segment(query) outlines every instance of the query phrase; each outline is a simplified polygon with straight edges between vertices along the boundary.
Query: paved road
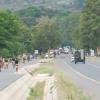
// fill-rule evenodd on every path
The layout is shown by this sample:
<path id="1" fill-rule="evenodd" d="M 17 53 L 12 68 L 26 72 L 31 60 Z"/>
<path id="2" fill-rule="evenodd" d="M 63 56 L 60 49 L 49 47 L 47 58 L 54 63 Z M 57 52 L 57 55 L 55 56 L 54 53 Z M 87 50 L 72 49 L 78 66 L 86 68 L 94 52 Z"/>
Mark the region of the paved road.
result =
<path id="1" fill-rule="evenodd" d="M 100 63 L 99 62 L 87 61 L 86 59 L 86 64 L 84 64 L 81 62 L 80 62 L 76 64 L 75 65 L 73 61 L 73 63 L 70 62 L 70 58 L 68 55 L 65 60 L 68 64 L 72 66 L 72 68 L 85 75 L 86 76 L 99 82 L 100 80 Z"/>
<path id="2" fill-rule="evenodd" d="M 12 64 L 10 64 L 8 69 L 3 69 L 1 73 L 0 71 L 0 91 L 5 88 L 13 82 L 20 78 L 21 77 L 23 76 L 21 75 L 15 74 L 15 70 L 12 66 Z M 38 63 L 38 60 L 37 59 L 33 59 L 35 60 L 28 62 L 30 63 L 26 62 L 25 64 L 21 63 L 20 62 L 20 67 L 23 68 L 25 68 L 32 64 L 34 64 Z"/>
<path id="3" fill-rule="evenodd" d="M 57 57 L 56 61 L 57 67 L 58 67 L 66 73 L 66 75 L 70 77 L 74 83 L 85 91 L 85 93 L 91 97 L 91 100 L 100 100 L 100 62 L 86 61 L 86 64 L 80 63 L 74 64 L 74 61 L 73 64 L 70 60 L 70 56 L 68 55 L 59 55 L 61 56 Z"/>

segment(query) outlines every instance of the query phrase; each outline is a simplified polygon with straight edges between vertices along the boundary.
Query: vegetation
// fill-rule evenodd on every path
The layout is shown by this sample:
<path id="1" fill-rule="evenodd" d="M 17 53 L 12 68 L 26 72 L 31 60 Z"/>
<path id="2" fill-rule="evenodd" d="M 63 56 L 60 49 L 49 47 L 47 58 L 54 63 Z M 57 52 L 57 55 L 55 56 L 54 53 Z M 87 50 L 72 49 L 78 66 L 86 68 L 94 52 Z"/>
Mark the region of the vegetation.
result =
<path id="1" fill-rule="evenodd" d="M 35 23 L 37 23 L 33 28 L 33 32 L 35 32 L 34 37 L 34 41 L 35 45 L 34 43 L 35 48 L 42 48 L 43 51 L 47 51 L 48 49 L 57 48 L 57 45 L 58 47 L 60 43 L 61 45 L 61 38 L 62 40 L 58 25 L 57 20 L 56 18 L 52 18 L 50 19 L 47 15 L 46 17 L 42 17 L 36 20 L 38 21 Z"/>
<path id="2" fill-rule="evenodd" d="M 56 80 L 55 84 L 57 88 L 58 94 L 58 100 L 91 100 L 86 96 L 85 96 L 81 90 L 72 84 L 70 80 L 68 78 L 66 79 L 64 75 L 60 74 L 57 76 L 56 75 L 57 79 L 57 82 Z"/>
<path id="3" fill-rule="evenodd" d="M 93 1 L 89 0 L 86 0 L 86 3 L 84 8 L 82 12 L 81 13 L 79 22 L 79 26 L 78 24 L 75 30 L 74 37 L 75 37 L 74 41 L 79 40 L 77 42 L 73 42 L 76 44 L 74 45 L 80 44 L 78 47 L 84 48 L 89 50 L 91 48 L 96 49 L 97 46 L 100 46 L 99 39 L 100 41 L 100 22 L 99 24 L 100 18 L 100 8 L 99 4 L 100 6 L 100 1 L 98 0 L 91 0 Z"/>
<path id="4" fill-rule="evenodd" d="M 0 30 L 1 28 L 0 33 L 0 56 L 7 57 L 18 55 L 24 52 L 33 52 L 35 48 L 36 49 L 43 48 L 43 50 L 47 50 L 49 48 L 57 47 L 59 45 L 61 38 L 61 36 L 58 30 L 57 20 L 56 18 L 42 17 L 38 19 L 37 18 L 36 24 L 32 26 L 32 28 L 29 27 L 20 21 L 17 16 L 13 13 L 7 10 L 0 10 L 0 19 L 1 21 Z M 42 36 L 42 40 L 41 38 Z"/>
<path id="5" fill-rule="evenodd" d="M 62 16 L 62 18 L 60 18 L 60 29 L 63 37 L 62 41 L 63 39 L 62 44 L 63 46 L 70 45 L 71 46 L 75 46 L 74 42 L 75 44 L 75 40 L 76 40 L 78 39 L 73 39 L 76 37 L 72 35 L 77 35 L 73 33 L 75 32 L 72 32 L 76 29 L 75 28 L 78 24 L 79 20 L 80 12 L 72 12 L 74 13 L 69 13 L 68 16 Z"/>
<path id="6" fill-rule="evenodd" d="M 55 75 L 56 78 L 55 85 L 56 88 L 58 93 L 58 100 L 89 100 L 89 98 L 83 94 L 83 93 L 80 89 L 73 85 L 70 79 L 61 71 L 60 71 L 57 69 L 56 68 L 54 63 L 46 63 L 41 65 L 39 65 L 41 66 L 33 70 L 33 74 L 46 74 Z"/>
<path id="7" fill-rule="evenodd" d="M 78 6 L 82 3 L 82 0 L 13 0 L 15 1 L 11 0 L 0 0 L 0 8 L 4 8 L 9 9 L 13 11 L 24 9 L 29 7 L 33 6 L 33 4 L 36 6 L 41 7 L 41 6 L 46 8 L 55 9 L 63 9 L 68 8 L 65 10 L 71 10 L 71 8 L 75 8 L 73 10 L 81 7 Z"/>
<path id="8" fill-rule="evenodd" d="M 84 42 L 83 45 L 85 47 L 92 48 L 96 49 L 97 46 L 100 46 L 99 39 L 100 41 L 100 22 L 99 24 L 100 18 L 100 8 L 99 4 L 100 6 L 100 1 L 98 0 L 94 1 L 96 0 L 89 1 L 91 0 L 87 0 L 86 3 L 85 9 L 83 11 L 81 15 L 80 21 L 81 21 L 80 25 L 80 29 L 83 39 L 82 37 L 82 42 Z"/>
<path id="9" fill-rule="evenodd" d="M 30 7 L 27 9 L 21 10 L 16 12 L 17 15 L 21 17 L 20 18 L 29 26 L 33 26 L 33 25 L 35 26 L 36 25 L 36 21 L 41 18 L 44 19 L 41 16 L 47 17 L 51 19 L 56 18 L 57 22 L 56 24 L 59 29 L 59 33 L 63 33 L 61 35 L 61 40 L 63 40 L 58 42 L 62 42 L 59 44 L 63 46 L 66 45 L 72 45 L 70 46 L 77 45 L 71 40 L 73 40 L 73 36 L 72 34 L 75 28 L 79 23 L 77 22 L 79 22 L 80 12 L 79 8 L 77 8 L 76 12 L 71 11 L 66 8 L 55 9 L 51 9 L 45 8 L 43 5 L 42 7 L 40 6 L 36 7 L 38 6 L 32 6 L 34 7 Z M 81 9 L 84 3 L 84 0 L 83 1 L 81 0 L 75 0 L 74 4 L 78 5 L 76 6 L 81 6 Z M 50 5 L 52 3 L 48 3 L 49 1 L 49 0 L 44 3 L 48 2 L 47 3 Z M 75 37 L 74 41 L 76 39 Z M 54 0 L 53 3 L 55 2 Z M 74 6 L 76 5 L 71 5 Z M 56 2 L 57 4 L 57 1 Z"/>
<path id="10" fill-rule="evenodd" d="M 43 21 L 43 18 L 44 17 L 40 17 L 43 16 L 44 16 L 45 19 L 44 20 L 47 20 L 47 18 L 48 16 L 48 19 L 56 19 L 55 22 L 56 27 L 55 30 L 56 32 L 56 29 L 59 29 L 60 36 L 59 36 L 61 41 L 59 41 L 60 43 L 60 45 L 72 45 L 72 43 L 70 35 L 73 31 L 74 27 L 76 27 L 77 22 L 78 24 L 79 16 L 80 12 L 79 11 L 75 12 L 70 12 L 63 9 L 58 10 L 46 9 L 39 7 L 37 8 L 36 6 L 32 6 L 34 7 L 31 7 L 27 9 L 26 9 L 16 12 L 17 15 L 20 16 L 20 17 L 27 25 L 31 27 L 31 26 L 35 26 L 37 24 L 37 20 L 40 19 L 42 19 Z M 42 23 L 43 24 L 45 22 L 42 22 Z M 39 24 L 39 21 L 38 22 Z M 54 35 L 54 32 L 53 33 Z"/>
<path id="11" fill-rule="evenodd" d="M 39 82 L 39 84 L 38 82 L 34 88 L 31 88 L 29 96 L 27 99 L 28 100 L 43 100 L 44 92 L 45 82 Z"/>
<path id="12" fill-rule="evenodd" d="M 20 31 L 21 33 L 20 28 L 21 23 L 20 22 L 14 14 L 9 11 L 4 10 L 0 10 L 0 55 L 2 56 L 6 56 L 6 57 L 10 55 L 17 54 L 22 52 L 24 47 L 23 46 L 21 42 L 21 35 Z"/>
<path id="13" fill-rule="evenodd" d="M 31 26 L 35 24 L 36 20 L 42 16 L 48 16 L 50 18 L 54 17 L 58 17 L 67 16 L 69 12 L 68 11 L 67 12 L 65 8 L 65 10 L 60 10 L 46 9 L 43 7 L 31 6 L 33 7 L 29 7 L 29 8 L 18 11 L 15 12 L 16 15 L 19 16 L 20 19 L 24 21 L 27 25 Z"/>
<path id="14" fill-rule="evenodd" d="M 84 48 L 88 50 L 91 48 L 96 49 L 100 44 L 99 39 L 100 41 L 100 22 L 99 24 L 100 18 L 100 9 L 99 4 L 100 6 L 100 1 L 98 0 L 86 0 L 84 7 L 82 10 L 73 10 L 75 11 L 65 10 L 68 9 L 64 6 L 65 7 L 59 7 L 59 9 L 54 9 L 46 8 L 44 5 L 40 6 L 33 6 L 26 9 L 15 12 L 14 13 L 10 11 L 6 10 L 0 10 L 0 23 L 1 21 L 0 28 L 0 56 L 7 57 L 13 56 L 14 55 L 18 55 L 24 52 L 32 52 L 33 54 L 34 49 L 40 49 L 40 47 L 43 51 L 47 51 L 48 49 L 55 48 L 62 46 L 69 45 L 76 48 Z M 84 0 L 75 0 L 78 5 L 80 5 L 80 6 L 84 4 Z M 46 1 L 45 4 L 49 4 L 49 1 Z M 58 1 L 55 0 L 53 3 L 57 3 Z M 72 2 L 71 6 L 74 6 Z"/>
<path id="15" fill-rule="evenodd" d="M 46 63 L 48 64 L 43 64 L 39 67 L 34 69 L 32 72 L 34 74 L 49 74 L 50 76 L 54 75 L 55 71 L 54 69 L 53 71 L 53 68 L 54 64 L 52 63 Z"/>

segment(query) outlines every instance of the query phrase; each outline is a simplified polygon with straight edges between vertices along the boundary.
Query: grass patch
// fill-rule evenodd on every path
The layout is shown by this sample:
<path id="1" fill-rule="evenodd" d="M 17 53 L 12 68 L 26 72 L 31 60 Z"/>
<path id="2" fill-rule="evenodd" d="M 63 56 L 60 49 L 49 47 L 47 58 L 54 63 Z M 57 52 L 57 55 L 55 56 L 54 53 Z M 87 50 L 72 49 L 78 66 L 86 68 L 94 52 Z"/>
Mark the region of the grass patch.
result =
<path id="1" fill-rule="evenodd" d="M 41 82 L 37 83 L 37 85 L 33 88 L 31 88 L 29 96 L 27 99 L 28 100 L 43 100 L 44 92 L 45 82 Z"/>
<path id="2" fill-rule="evenodd" d="M 55 67 L 54 63 L 45 63 L 43 64 L 39 67 L 33 70 L 33 74 L 43 74 L 47 73 L 51 75 L 55 75 L 56 77 L 55 85 L 57 89 L 58 95 L 58 100 L 91 100 L 89 98 L 84 95 L 82 91 L 72 84 L 71 80 L 65 76 L 65 74 L 61 71 L 60 71 Z"/>
<path id="3" fill-rule="evenodd" d="M 60 74 L 56 76 L 57 80 L 55 82 L 56 88 L 57 86 L 58 96 L 58 100 L 89 100 L 89 98 L 84 95 L 82 91 L 72 84 L 70 80 L 66 79 L 64 75 Z"/>
<path id="4" fill-rule="evenodd" d="M 52 63 L 44 63 L 46 64 L 41 64 L 40 67 L 36 68 L 31 72 L 34 74 L 45 74 L 48 73 L 51 77 L 55 72 L 53 68 L 54 64 Z"/>

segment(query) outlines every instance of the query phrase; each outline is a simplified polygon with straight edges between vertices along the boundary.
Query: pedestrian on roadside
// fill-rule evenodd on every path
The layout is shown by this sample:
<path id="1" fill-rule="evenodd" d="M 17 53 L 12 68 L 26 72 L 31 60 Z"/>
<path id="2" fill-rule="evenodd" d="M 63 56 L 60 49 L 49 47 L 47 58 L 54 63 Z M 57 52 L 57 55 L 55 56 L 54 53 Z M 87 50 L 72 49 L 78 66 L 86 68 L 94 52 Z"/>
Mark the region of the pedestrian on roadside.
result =
<path id="1" fill-rule="evenodd" d="M 16 72 L 18 72 L 19 66 L 19 61 L 17 57 L 15 60 Z"/>
<path id="2" fill-rule="evenodd" d="M 54 53 L 54 59 L 56 56 L 56 51 L 54 49 L 53 55 Z"/>
<path id="3" fill-rule="evenodd" d="M 34 54 L 32 54 L 32 59 L 34 59 Z"/>
<path id="4" fill-rule="evenodd" d="M 6 58 L 4 62 L 5 68 L 6 69 L 8 69 L 9 62 L 7 58 Z"/>
<path id="5" fill-rule="evenodd" d="M 30 55 L 27 56 L 27 60 L 29 63 L 30 59 Z"/>
<path id="6" fill-rule="evenodd" d="M 0 60 L 0 73 L 1 71 L 3 66 L 3 62 L 1 58 Z"/>
<path id="7" fill-rule="evenodd" d="M 30 55 L 30 59 L 32 62 L 33 57 L 31 53 Z"/>
<path id="8" fill-rule="evenodd" d="M 27 59 L 26 55 L 23 55 L 22 59 L 23 61 L 24 64 Z"/>
<path id="9" fill-rule="evenodd" d="M 12 58 L 12 65 L 14 69 L 16 65 L 15 62 L 15 58 Z"/>

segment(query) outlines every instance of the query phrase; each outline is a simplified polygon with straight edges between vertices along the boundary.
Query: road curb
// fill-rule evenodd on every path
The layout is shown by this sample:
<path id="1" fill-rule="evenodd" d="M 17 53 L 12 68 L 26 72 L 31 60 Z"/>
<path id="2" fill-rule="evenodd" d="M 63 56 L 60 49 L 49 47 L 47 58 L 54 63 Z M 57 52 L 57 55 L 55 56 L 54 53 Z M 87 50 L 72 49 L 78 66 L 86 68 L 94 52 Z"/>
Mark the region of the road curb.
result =
<path id="1" fill-rule="evenodd" d="M 1 91 L 0 92 L 0 100 L 26 100 L 26 99 L 28 95 L 29 90 L 31 87 L 32 86 L 36 84 L 36 82 L 35 82 L 33 77 L 26 71 L 24 69 L 24 73 L 22 73 L 23 74 L 25 75 L 21 77 L 21 78 L 14 82 L 6 88 Z M 34 68 L 38 67 L 40 64 L 38 63 L 39 64 L 31 65 L 26 69 L 29 71 L 30 71 Z M 20 73 L 23 72 L 23 68 L 22 70 L 20 69 L 21 70 L 17 73 L 15 74 L 22 74 Z"/>

